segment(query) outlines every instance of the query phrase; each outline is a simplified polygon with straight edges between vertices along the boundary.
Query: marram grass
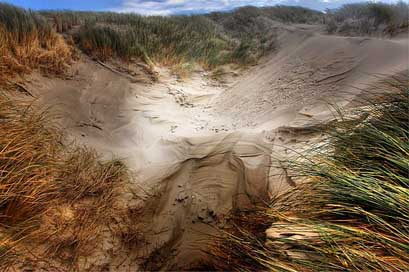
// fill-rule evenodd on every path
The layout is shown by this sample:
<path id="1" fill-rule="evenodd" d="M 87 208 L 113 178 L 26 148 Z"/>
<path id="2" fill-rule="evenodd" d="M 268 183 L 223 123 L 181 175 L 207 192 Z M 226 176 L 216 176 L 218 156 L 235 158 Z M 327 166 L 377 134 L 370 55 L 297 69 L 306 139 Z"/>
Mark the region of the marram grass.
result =
<path id="1" fill-rule="evenodd" d="M 66 147 L 62 132 L 53 122 L 48 113 L 39 111 L 29 104 L 12 100 L 0 93 L 0 270 L 4 271 L 24 261 L 31 265 L 49 259 L 67 264 L 67 271 L 73 271 L 71 265 L 76 267 L 79 259 L 92 255 L 107 225 L 121 210 L 114 207 L 121 187 L 128 178 L 127 168 L 120 161 L 101 161 L 95 151 L 81 146 L 74 148 Z M 43 268 L 48 271 L 52 266 Z"/>
<path id="2" fill-rule="evenodd" d="M 103 60 L 114 58 L 120 58 L 127 61 L 139 59 L 148 63 L 152 61 L 158 64 L 170 66 L 182 66 L 186 64 L 199 64 L 208 69 L 212 69 L 225 64 L 247 65 L 255 63 L 260 57 L 274 52 L 277 46 L 274 26 L 277 21 L 297 23 L 319 23 L 324 15 L 320 12 L 298 7 L 277 6 L 266 8 L 243 7 L 231 12 L 188 16 L 143 16 L 135 14 L 122 14 L 107 12 L 102 13 L 82 12 L 42 12 L 42 14 L 52 22 L 56 30 L 60 32 L 71 32 L 81 49 L 86 53 L 96 58 Z M 72 31 L 75 26 L 79 27 L 79 31 Z"/>
<path id="3" fill-rule="evenodd" d="M 45 73 L 58 74 L 65 72 L 72 58 L 73 52 L 62 37 L 54 32 L 48 22 L 40 15 L 32 11 L 27 11 L 4 3 L 0 3 L 0 85 L 4 87 L 9 81 L 14 79 L 18 75 L 20 76 L 34 69 L 38 69 Z"/>

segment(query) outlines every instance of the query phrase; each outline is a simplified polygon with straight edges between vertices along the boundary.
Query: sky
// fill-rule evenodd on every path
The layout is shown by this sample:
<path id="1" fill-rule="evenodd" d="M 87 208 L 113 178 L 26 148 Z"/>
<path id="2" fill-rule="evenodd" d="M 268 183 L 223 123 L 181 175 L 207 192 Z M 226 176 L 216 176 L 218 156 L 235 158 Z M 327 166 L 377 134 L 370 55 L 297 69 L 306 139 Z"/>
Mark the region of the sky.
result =
<path id="1" fill-rule="evenodd" d="M 132 12 L 147 15 L 161 15 L 184 14 L 190 14 L 205 13 L 215 11 L 227 11 L 242 6 L 250 5 L 255 6 L 271 6 L 279 4 L 284 5 L 296 5 L 324 11 L 327 8 L 336 8 L 343 4 L 360 1 L 361 0 L 0 0 L 0 2 L 7 2 L 22 7 L 37 10 L 54 10 L 58 9 L 69 10 L 104 11 L 127 12 Z M 384 0 L 384 2 L 391 2 L 395 0 Z"/>

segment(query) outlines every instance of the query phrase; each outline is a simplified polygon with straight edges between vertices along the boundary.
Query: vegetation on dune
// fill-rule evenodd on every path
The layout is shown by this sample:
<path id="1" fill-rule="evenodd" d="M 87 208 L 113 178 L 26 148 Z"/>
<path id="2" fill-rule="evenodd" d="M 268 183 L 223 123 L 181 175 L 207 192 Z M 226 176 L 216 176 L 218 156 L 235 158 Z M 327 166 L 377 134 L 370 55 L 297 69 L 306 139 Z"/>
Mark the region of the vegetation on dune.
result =
<path id="1" fill-rule="evenodd" d="M 261 57 L 275 50 L 278 46 L 276 38 L 277 34 L 277 22 L 286 23 L 307 23 L 316 24 L 322 22 L 323 14 L 320 12 L 301 7 L 277 6 L 264 8 L 248 7 L 239 8 L 232 12 L 217 12 L 206 15 L 210 18 L 230 37 L 239 42 L 232 54 L 234 59 L 242 63 L 249 62 L 255 63 Z"/>
<path id="2" fill-rule="evenodd" d="M 295 6 L 291 6 L 277 5 L 278 6 L 262 8 L 261 10 L 265 13 L 271 18 L 278 21 L 286 23 L 291 23 L 312 24 L 317 24 L 322 22 L 324 14 L 321 12 L 307 8 Z"/>
<path id="3" fill-rule="evenodd" d="M 284 271 L 407 271 L 409 267 L 409 184 L 408 174 L 409 156 L 409 99 L 408 78 L 392 80 L 379 87 L 382 93 L 373 104 L 356 112 L 366 118 L 358 120 L 354 119 L 337 123 L 334 129 L 329 132 L 327 144 L 314 149 L 311 155 L 300 162 L 291 162 L 292 169 L 309 180 L 275 201 L 270 207 L 257 212 L 244 212 L 237 214 L 233 221 L 237 226 L 215 241 L 212 253 L 215 259 L 212 263 L 216 268 L 224 270 L 249 271 L 259 270 Z"/>
<path id="4" fill-rule="evenodd" d="M 72 57 L 72 50 L 60 36 L 55 33 L 45 19 L 37 13 L 31 11 L 27 11 L 4 3 L 0 3 L 0 81 L 3 83 L 17 74 L 21 75 L 28 72 L 32 69 L 40 69 L 44 72 L 58 74 L 64 72 Z"/>
<path id="5" fill-rule="evenodd" d="M 198 63 L 207 68 L 214 68 L 221 65 L 234 63 L 242 65 L 255 63 L 259 58 L 273 51 L 277 46 L 275 38 L 276 34 L 274 28 L 275 20 L 287 23 L 318 23 L 322 19 L 323 13 L 299 7 L 292 7 L 278 6 L 264 9 L 252 7 L 244 7 L 228 13 L 214 13 L 206 15 L 182 16 L 174 16 L 170 17 L 154 16 L 149 17 L 131 14 L 77 12 L 43 12 L 42 14 L 51 20 L 58 31 L 70 30 L 75 26 L 81 27 L 74 36 L 81 49 L 88 54 L 103 60 L 113 57 L 119 57 L 126 60 L 136 58 L 149 63 L 151 61 L 167 65 L 177 65 L 185 63 Z"/>
<path id="6" fill-rule="evenodd" d="M 145 61 L 151 60 L 157 63 L 168 65 L 184 63 L 198 63 L 207 68 L 211 68 L 228 63 L 249 63 L 253 60 L 250 53 L 237 54 L 238 51 L 243 51 L 243 41 L 231 37 L 224 32 L 222 28 L 207 17 L 203 16 L 146 17 L 135 15 L 123 15 L 128 19 L 126 25 L 120 15 L 116 14 L 111 19 L 106 13 L 92 23 L 87 24 L 81 28 L 76 38 L 81 48 L 86 52 L 95 52 L 99 58 L 106 59 L 115 55 L 127 59 L 134 57 L 139 58 Z"/>
<path id="7" fill-rule="evenodd" d="M 128 177 L 128 169 L 119 161 L 102 161 L 96 152 L 85 147 L 67 147 L 62 130 L 55 125 L 47 112 L 40 112 L 26 102 L 12 100 L 3 90 L 13 90 L 20 86 L 18 77 L 38 68 L 42 73 L 64 74 L 73 56 L 73 50 L 42 16 L 34 12 L 25 10 L 6 4 L 0 3 L 0 270 L 23 270 L 29 266 L 36 271 L 52 269 L 71 271 L 88 264 L 80 264 L 94 253 L 107 233 L 122 243 L 126 243 L 128 238 L 139 235 L 134 228 L 125 229 L 131 220 L 118 202 L 118 197 Z"/>
<path id="8" fill-rule="evenodd" d="M 38 67 L 48 72 L 58 73 L 64 70 L 71 57 L 72 52 L 57 32 L 73 38 L 84 52 L 101 60 L 107 60 L 111 58 L 119 58 L 129 61 L 137 59 L 149 64 L 156 63 L 179 67 L 190 67 L 196 63 L 210 69 L 226 64 L 248 65 L 256 63 L 261 57 L 277 49 L 276 30 L 277 22 L 319 24 L 326 22 L 328 32 L 350 35 L 366 35 L 374 33 L 396 33 L 408 27 L 408 5 L 402 2 L 395 4 L 366 3 L 345 5 L 337 10 L 331 10 L 324 14 L 320 12 L 300 7 L 278 6 L 262 8 L 250 7 L 243 7 L 230 12 L 219 12 L 203 15 L 162 17 L 162 16 L 142 16 L 135 14 L 59 11 L 32 12 L 23 10 L 7 4 L 0 4 L 0 37 L 1 45 L 0 74 L 4 75 Z"/>
<path id="9" fill-rule="evenodd" d="M 242 7 L 230 12 L 215 12 L 210 14 L 187 16 L 173 16 L 169 17 L 155 16 L 149 17 L 132 14 L 81 12 L 42 12 L 52 23 L 57 31 L 64 32 L 80 26 L 78 33 L 74 35 L 81 48 L 88 54 L 104 60 L 113 57 L 119 57 L 125 59 L 139 58 L 148 63 L 152 61 L 164 64 L 199 63 L 209 68 L 214 68 L 221 65 L 234 63 L 242 65 L 253 64 L 261 57 L 277 49 L 276 32 L 277 22 L 285 23 L 326 24 L 327 32 L 353 36 L 360 35 L 394 35 L 408 29 L 408 4 L 403 2 L 393 4 L 373 3 L 348 4 L 334 10 L 327 10 L 326 14 L 302 7 L 278 6 L 261 8 L 251 7 Z"/>
<path id="10" fill-rule="evenodd" d="M 382 35 L 386 34 L 393 35 L 404 32 L 407 32 L 409 25 L 409 7 L 408 3 L 400 2 L 393 4 L 367 2 L 365 3 L 346 4 L 336 10 L 327 10 L 326 23 L 327 31 L 330 33 L 339 33 L 345 35 Z"/>
<path id="11" fill-rule="evenodd" d="M 228 57 L 226 53 L 232 45 L 228 40 L 216 33 L 215 26 L 211 21 L 204 17 L 199 16 L 189 17 L 182 16 L 178 17 L 143 17 L 136 15 L 123 15 L 131 18 L 126 25 L 119 25 L 122 21 L 118 18 L 118 24 L 111 23 L 111 20 L 106 13 L 102 18 L 98 18 L 98 21 L 88 22 L 81 28 L 75 38 L 81 48 L 88 54 L 93 54 L 102 59 L 106 59 L 116 56 L 125 59 L 138 58 L 146 62 L 153 61 L 168 65 L 183 62 L 197 62 L 202 64 L 207 67 L 212 67 L 220 63 L 226 62 Z"/>
<path id="12" fill-rule="evenodd" d="M 29 262 L 29 256 L 33 256 L 33 263 L 50 258 L 61 261 L 67 266 L 78 265 L 78 260 L 91 255 L 102 238 L 102 232 L 106 231 L 107 225 L 114 216 L 118 216 L 122 209 L 115 206 L 119 191 L 128 177 L 127 168 L 118 161 L 101 162 L 97 154 L 93 151 L 84 147 L 69 148 L 63 144 L 63 137 L 61 131 L 53 125 L 45 112 L 39 112 L 25 103 L 12 101 L 3 95 L 0 100 L 0 233 L 0 267 L 5 268 L 14 267 L 22 262 L 20 256 Z M 124 221 L 127 216 L 122 215 Z"/>

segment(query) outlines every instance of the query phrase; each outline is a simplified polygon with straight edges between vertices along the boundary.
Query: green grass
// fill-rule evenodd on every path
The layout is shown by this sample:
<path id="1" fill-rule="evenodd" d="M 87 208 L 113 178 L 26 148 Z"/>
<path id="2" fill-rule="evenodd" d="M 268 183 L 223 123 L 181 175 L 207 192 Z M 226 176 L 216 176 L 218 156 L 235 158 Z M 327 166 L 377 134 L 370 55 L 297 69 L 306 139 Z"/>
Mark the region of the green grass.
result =
<path id="1" fill-rule="evenodd" d="M 167 65 L 192 62 L 199 63 L 206 67 L 211 68 L 233 61 L 231 52 L 236 48 L 238 43 L 226 37 L 217 32 L 217 26 L 210 20 L 203 16 L 150 17 L 143 17 L 136 15 L 123 15 L 130 19 L 126 25 L 121 25 L 123 20 L 119 19 L 117 24 L 111 22 L 116 19 L 103 18 L 108 14 L 101 14 L 102 18 L 98 18 L 97 22 L 87 24 L 82 26 L 75 38 L 79 45 L 86 53 L 93 54 L 102 59 L 108 59 L 112 57 L 118 57 L 129 60 L 133 58 L 137 58 L 147 62 L 151 61 Z"/>
<path id="2" fill-rule="evenodd" d="M 148 63 L 153 62 L 168 65 L 179 65 L 183 63 L 197 63 L 207 68 L 212 69 L 225 64 L 233 64 L 244 65 L 253 64 L 261 57 L 272 52 L 277 49 L 275 25 L 275 20 L 287 23 L 318 23 L 322 19 L 323 13 L 299 7 L 292 7 L 278 6 L 267 8 L 244 7 L 228 13 L 215 13 L 204 15 L 163 17 L 159 16 L 143 16 L 132 14 L 77 12 L 43 12 L 41 13 L 52 21 L 57 29 L 71 29 L 75 26 L 80 27 L 74 38 L 82 50 L 86 53 L 102 60 L 118 57 L 128 61 L 134 59 L 140 59 Z"/>
<path id="3" fill-rule="evenodd" d="M 226 56 L 223 56 L 223 50 L 228 50 L 232 45 L 225 39 L 216 33 L 214 24 L 206 18 L 197 16 L 193 17 L 142 17 L 134 14 L 133 20 L 129 20 L 128 24 L 124 26 L 110 23 L 88 23 L 82 26 L 75 38 L 81 49 L 90 54 L 96 54 L 97 58 L 108 59 L 112 57 L 117 57 L 129 60 L 133 58 L 139 58 L 146 62 L 150 60 L 161 63 L 168 64 L 183 62 L 198 62 L 210 67 L 220 63 L 226 60 Z"/>
<path id="4" fill-rule="evenodd" d="M 0 24 L 6 32 L 13 33 L 19 43 L 24 43 L 29 42 L 32 35 L 36 35 L 40 36 L 42 40 L 46 40 L 51 39 L 53 34 L 51 26 L 47 22 L 42 16 L 32 11 L 28 11 L 5 3 L 0 3 Z"/>
<path id="5" fill-rule="evenodd" d="M 364 117 L 358 120 L 345 118 L 328 132 L 328 144 L 313 149 L 310 154 L 290 163 L 290 169 L 309 180 L 277 200 L 269 207 L 256 212 L 239 213 L 234 217 L 235 227 L 216 240 L 212 254 L 214 258 L 213 265 L 220 270 L 251 271 L 257 270 L 285 271 L 407 271 L 409 267 L 409 138 L 409 100 L 408 78 L 404 76 L 378 85 L 377 89 L 383 94 L 371 99 L 372 103 L 354 113 Z M 270 233 L 267 239 L 265 233 L 268 228 Z"/>

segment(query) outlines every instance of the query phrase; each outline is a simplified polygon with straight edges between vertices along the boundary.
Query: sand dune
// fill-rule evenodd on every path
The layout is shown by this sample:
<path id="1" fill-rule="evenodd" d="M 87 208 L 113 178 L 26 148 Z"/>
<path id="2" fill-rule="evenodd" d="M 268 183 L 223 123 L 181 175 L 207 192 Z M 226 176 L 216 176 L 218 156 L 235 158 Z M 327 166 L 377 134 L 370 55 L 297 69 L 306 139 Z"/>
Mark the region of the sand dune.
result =
<path id="1" fill-rule="evenodd" d="M 201 255 L 208 235 L 214 232 L 213 226 L 223 226 L 229 213 L 236 209 L 245 209 L 280 193 L 296 184 L 288 172 L 280 166 L 280 162 L 304 147 L 306 142 L 320 137 L 311 128 L 334 117 L 326 102 L 335 102 L 345 107 L 373 82 L 396 73 L 408 71 L 408 40 L 385 40 L 365 38 L 350 38 L 324 35 L 316 28 L 304 26 L 289 26 L 279 25 L 279 50 L 257 66 L 252 68 L 230 84 L 221 84 L 211 80 L 205 71 L 195 71 L 191 78 L 181 81 L 164 68 L 157 68 L 160 82 L 150 83 L 142 79 L 130 79 L 84 57 L 72 67 L 72 79 L 49 79 L 33 74 L 29 87 L 39 99 L 38 103 L 49 106 L 61 117 L 61 123 L 73 136 L 74 140 L 96 148 L 108 158 L 114 156 L 125 160 L 135 175 L 135 184 L 131 185 L 136 194 L 142 196 L 154 189 L 158 193 L 146 201 L 140 227 L 146 235 L 146 243 L 139 246 L 138 254 L 144 257 L 141 264 L 150 269 L 175 269 L 179 265 L 193 264 Z M 157 253 L 163 251 L 167 258 L 158 260 Z"/>
<path id="2" fill-rule="evenodd" d="M 363 37 L 343 37 L 323 35 L 309 28 L 305 29 L 301 26 L 287 26 L 281 30 L 279 41 L 280 47 L 279 52 L 262 65 L 253 69 L 250 73 L 231 88 L 221 94 L 215 105 L 215 109 L 222 116 L 231 116 L 233 121 L 253 128 L 268 123 L 266 127 L 271 129 L 288 124 L 302 115 L 311 115 L 313 117 L 323 113 L 322 105 L 328 102 L 339 102 L 342 106 L 350 101 L 364 89 L 381 78 L 390 75 L 408 70 L 408 39 L 398 41 L 374 39 Z"/>

